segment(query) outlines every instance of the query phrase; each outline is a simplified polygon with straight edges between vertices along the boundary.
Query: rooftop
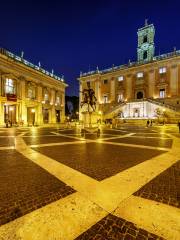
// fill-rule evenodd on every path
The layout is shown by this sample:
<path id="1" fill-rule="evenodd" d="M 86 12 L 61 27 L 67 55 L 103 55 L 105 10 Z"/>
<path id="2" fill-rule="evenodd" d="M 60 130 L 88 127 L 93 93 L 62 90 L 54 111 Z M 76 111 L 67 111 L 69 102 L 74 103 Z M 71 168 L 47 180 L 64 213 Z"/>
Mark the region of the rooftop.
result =
<path id="1" fill-rule="evenodd" d="M 80 77 L 84 77 L 96 74 L 105 74 L 113 71 L 120 70 L 128 69 L 129 68 L 139 66 L 146 64 L 151 63 L 162 60 L 170 58 L 177 56 L 180 56 L 180 50 L 176 50 L 174 51 L 169 53 L 156 56 L 150 61 L 140 61 L 130 62 L 130 60 L 128 64 L 126 64 L 117 66 L 113 66 L 110 68 L 105 69 L 101 70 L 98 69 L 84 73 L 81 72 Z"/>
<path id="2" fill-rule="evenodd" d="M 59 81 L 64 82 L 64 76 L 60 77 L 56 75 L 55 75 L 53 71 L 51 73 L 48 71 L 44 69 L 40 66 L 40 63 L 39 66 L 33 64 L 26 60 L 22 57 L 20 57 L 3 48 L 0 48 L 0 54 L 2 54 L 18 62 L 19 63 L 20 63 L 29 67 L 42 73 Z"/>

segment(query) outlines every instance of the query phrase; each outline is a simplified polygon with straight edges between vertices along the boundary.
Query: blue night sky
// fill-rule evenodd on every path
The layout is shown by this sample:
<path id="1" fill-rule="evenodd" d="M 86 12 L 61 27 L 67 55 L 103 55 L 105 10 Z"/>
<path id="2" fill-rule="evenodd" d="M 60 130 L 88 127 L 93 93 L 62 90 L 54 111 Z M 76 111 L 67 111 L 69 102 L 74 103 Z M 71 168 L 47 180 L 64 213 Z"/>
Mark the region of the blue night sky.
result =
<path id="1" fill-rule="evenodd" d="M 85 72 L 95 69 L 98 64 L 99 69 L 111 67 L 113 64 L 118 65 L 127 63 L 129 59 L 136 60 L 137 35 L 137 29 L 144 25 L 145 18 L 149 19 L 148 23 L 154 23 L 156 30 L 155 40 L 156 54 L 169 52 L 173 51 L 174 45 L 180 50 L 180 2 L 175 0 L 160 0 L 138 1 L 128 0 L 124 1 L 112 0 L 83 1 L 79 0 L 39 1 L 17 1 L 1 1 L 0 8 L 1 8 L 0 19 L 0 47 L 3 47 L 18 55 L 24 50 L 24 58 L 37 65 L 40 60 L 42 67 L 50 71 L 53 67 L 55 74 L 60 76 L 64 74 L 65 80 L 69 85 L 66 95 L 78 95 L 78 81 L 76 80 L 79 75 L 80 71 Z"/>

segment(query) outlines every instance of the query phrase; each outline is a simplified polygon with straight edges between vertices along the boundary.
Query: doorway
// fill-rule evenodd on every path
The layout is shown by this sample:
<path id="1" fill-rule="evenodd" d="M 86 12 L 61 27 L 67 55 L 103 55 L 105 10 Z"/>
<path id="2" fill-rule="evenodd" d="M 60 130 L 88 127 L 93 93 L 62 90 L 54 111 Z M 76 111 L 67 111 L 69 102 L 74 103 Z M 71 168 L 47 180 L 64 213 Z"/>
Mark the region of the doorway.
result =
<path id="1" fill-rule="evenodd" d="M 45 123 L 49 123 L 49 110 L 47 109 L 43 109 L 43 122 Z"/>
<path id="2" fill-rule="evenodd" d="M 56 110 L 56 123 L 60 123 L 60 110 Z"/>
<path id="3" fill-rule="evenodd" d="M 11 127 L 12 125 L 17 123 L 16 120 L 16 105 L 4 105 L 4 119 L 5 123 L 10 123 Z"/>

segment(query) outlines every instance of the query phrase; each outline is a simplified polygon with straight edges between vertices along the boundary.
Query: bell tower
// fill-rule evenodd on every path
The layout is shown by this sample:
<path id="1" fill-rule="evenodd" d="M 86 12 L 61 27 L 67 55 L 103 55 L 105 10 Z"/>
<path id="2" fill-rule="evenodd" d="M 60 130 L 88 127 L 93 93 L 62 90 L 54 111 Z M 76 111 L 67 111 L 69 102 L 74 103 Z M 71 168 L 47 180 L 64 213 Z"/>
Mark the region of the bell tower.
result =
<path id="1" fill-rule="evenodd" d="M 152 60 L 154 56 L 155 50 L 154 39 L 155 33 L 155 29 L 153 24 L 148 24 L 147 19 L 145 21 L 145 26 L 137 30 L 139 31 L 137 33 L 138 37 L 138 41 L 137 56 L 138 62 L 147 62 Z"/>

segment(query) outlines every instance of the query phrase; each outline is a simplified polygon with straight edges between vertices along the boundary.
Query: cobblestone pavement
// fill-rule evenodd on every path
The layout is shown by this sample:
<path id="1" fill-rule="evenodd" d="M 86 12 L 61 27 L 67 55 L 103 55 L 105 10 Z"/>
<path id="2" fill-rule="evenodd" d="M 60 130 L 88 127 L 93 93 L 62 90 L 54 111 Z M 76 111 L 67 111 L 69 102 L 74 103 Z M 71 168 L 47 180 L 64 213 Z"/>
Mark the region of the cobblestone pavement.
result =
<path id="1" fill-rule="evenodd" d="M 132 223 L 125 220 L 121 218 L 119 218 L 111 214 L 108 215 L 108 216 L 104 218 L 78 237 L 77 236 L 76 240 L 135 240 L 133 239 L 142 240 L 163 240 L 163 238 L 157 236 L 142 229 L 137 227 Z"/>
<path id="2" fill-rule="evenodd" d="M 0 147 L 14 146 L 14 137 L 8 137 L 10 138 L 7 137 L 3 137 L 5 138 L 0 138 Z"/>
<path id="3" fill-rule="evenodd" d="M 88 144 L 74 145 L 70 146 L 72 147 L 66 146 L 55 146 L 43 148 L 33 148 L 37 151 L 60 162 L 89 176 L 100 181 L 138 164 L 146 160 L 163 153 L 165 151 L 161 151 L 155 150 L 154 151 L 147 149 L 143 149 L 139 152 L 137 148 L 133 148 L 123 147 L 119 148 L 119 146 L 109 145 L 97 143 L 86 143 Z M 58 154 L 63 153 L 64 154 Z"/>
<path id="4" fill-rule="evenodd" d="M 174 164 L 174 165 L 163 172 L 157 177 L 152 180 L 135 193 L 134 194 L 134 195 L 153 200 L 177 207 L 180 208 L 180 160 L 178 163 Z"/>
<path id="5" fill-rule="evenodd" d="M 23 217 L 35 212 L 45 217 L 46 207 L 57 202 L 57 206 L 61 206 L 61 201 L 66 203 L 62 209 L 70 207 L 67 213 L 63 212 L 63 220 L 67 223 L 66 227 L 56 219 L 54 223 L 59 227 L 53 228 L 48 218 L 44 223 L 47 229 L 37 224 L 36 230 L 40 236 L 46 237 L 36 239 L 50 240 L 65 240 L 57 236 L 63 231 L 75 232 L 76 240 L 111 240 L 130 240 L 135 239 L 139 240 L 164 239 L 159 236 L 166 236 L 161 224 L 163 220 L 155 215 L 156 231 L 157 236 L 148 231 L 154 231 L 145 225 L 138 227 L 135 220 L 131 219 L 132 212 L 129 219 L 122 214 L 116 215 L 114 211 L 125 201 L 129 208 L 127 199 L 132 198 L 136 202 L 138 196 L 139 202 L 151 200 L 150 206 L 157 202 L 159 206 L 163 205 L 173 208 L 173 215 L 180 206 L 180 162 L 175 158 L 176 154 L 173 150 L 173 143 L 172 136 L 180 137 L 176 127 L 162 126 L 148 128 L 141 126 L 129 126 L 125 125 L 117 129 L 102 129 L 100 137 L 95 134 L 87 134 L 82 138 L 80 134 L 80 129 L 46 128 L 24 128 L 0 129 L 0 235 L 0 240 L 27 240 L 19 235 L 23 235 L 23 230 L 29 223 L 23 221 Z M 176 225 L 171 218 L 168 223 L 174 227 L 169 230 L 167 240 L 176 240 L 179 238 L 172 238 L 178 229 L 178 220 Z M 150 163 L 152 167 L 159 165 L 158 174 L 154 175 L 154 170 L 142 168 Z M 10 237 L 13 229 L 8 230 L 11 223 L 15 227 L 17 238 Z M 105 211 L 104 216 L 94 215 L 94 205 L 98 208 L 97 212 Z M 22 217 L 22 223 L 19 231 L 16 221 Z M 85 211 L 86 200 L 87 201 L 92 212 Z M 17 139 L 22 140 L 22 146 L 17 147 Z M 9 231 L 9 237 L 5 238 L 1 236 Z M 129 186 L 134 184 L 133 178 L 137 185 L 134 189 Z M 107 207 L 110 202 L 113 210 Z M 52 235 L 46 236 L 46 230 L 48 235 L 52 230 Z M 66 240 L 73 239 L 67 235 Z M 67 201 L 71 195 L 73 200 Z M 12 145 L 17 150 L 11 150 Z M 91 214 L 83 216 L 84 212 Z M 77 201 L 75 195 L 79 193 Z M 44 205 L 44 211 L 40 210 Z M 80 205 L 83 200 L 85 204 Z M 89 197 L 85 194 L 88 191 Z M 53 166 L 58 167 L 53 170 Z M 170 150 L 171 154 L 167 155 Z"/>
<path id="6" fill-rule="evenodd" d="M 75 192 L 74 190 L 62 182 L 58 180 L 47 172 L 38 166 L 22 156 L 21 154 L 14 150 L 6 151 L 0 151 L 0 216 L 0 225 L 4 224 L 32 211 Z"/>

